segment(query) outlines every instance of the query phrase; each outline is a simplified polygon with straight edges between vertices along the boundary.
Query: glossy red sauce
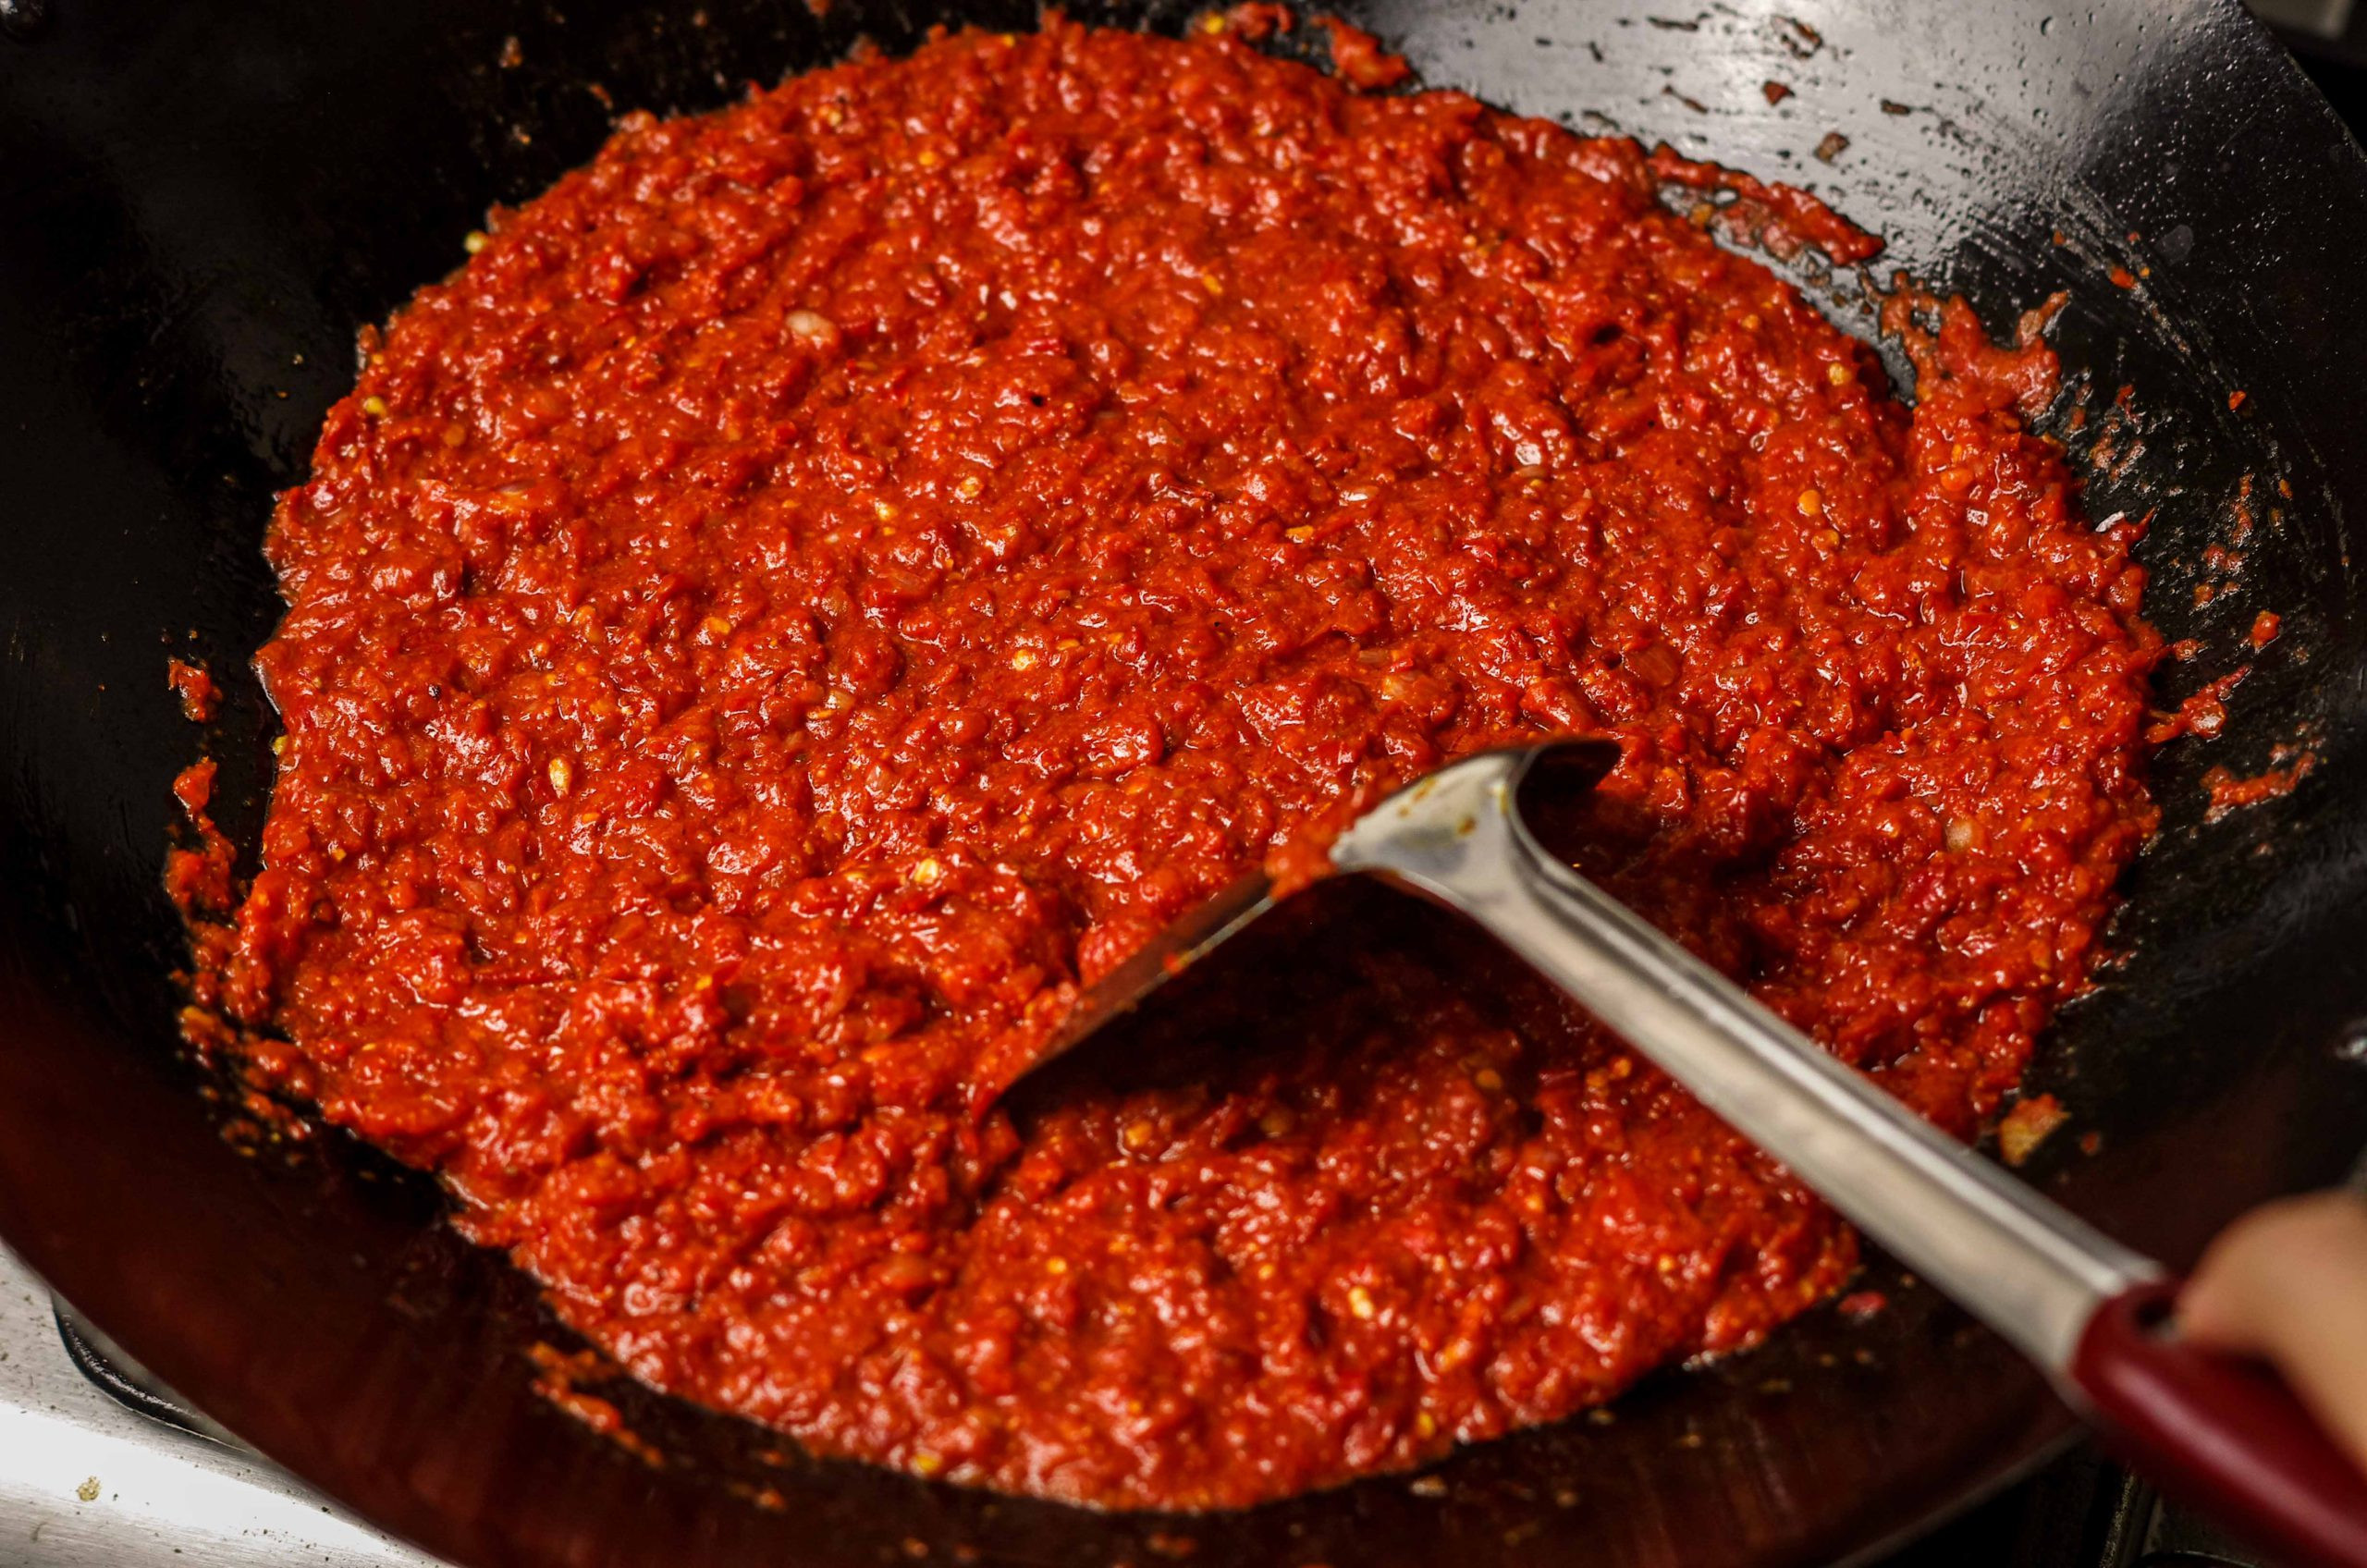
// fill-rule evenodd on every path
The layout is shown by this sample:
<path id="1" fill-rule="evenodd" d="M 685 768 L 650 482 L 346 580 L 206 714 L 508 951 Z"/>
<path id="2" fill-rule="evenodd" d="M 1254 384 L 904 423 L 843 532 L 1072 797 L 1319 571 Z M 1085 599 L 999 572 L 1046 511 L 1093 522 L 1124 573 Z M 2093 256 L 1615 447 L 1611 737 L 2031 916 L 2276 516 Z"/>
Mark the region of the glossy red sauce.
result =
<path id="1" fill-rule="evenodd" d="M 2001 1106 L 2054 1004 L 2083 986 L 2117 873 L 2154 822 L 2140 773 L 2152 633 L 2124 529 L 2091 529 L 2056 450 L 2023 424 L 2054 376 L 2043 345 L 1994 348 L 1960 306 L 1927 341 L 1911 413 L 1873 359 L 1764 268 L 1713 243 L 1711 223 L 1861 256 L 1871 245 L 1803 196 L 1435 93 L 1376 97 L 1216 33 L 1173 42 L 1052 22 L 1040 36 L 962 35 L 803 77 L 724 112 L 667 124 L 632 116 L 593 165 L 498 222 L 477 255 L 395 318 L 268 537 L 289 612 L 259 664 L 288 730 L 257 874 L 227 928 L 201 926 L 200 1000 L 228 1014 L 262 1077 L 448 1182 L 468 1234 L 512 1252 L 570 1322 L 648 1382 L 915 1474 L 1110 1504 L 1236 1505 L 1394 1465 L 1600 1402 L 1666 1360 L 1745 1346 L 1847 1279 L 1848 1232 L 1780 1172 L 1476 936 L 1420 913 L 1309 958 L 1305 987 L 1201 1085 L 1078 1095 L 1027 1128 L 963 1109 L 984 1055 L 1059 1018 L 1076 985 L 1340 801 L 1508 739 L 1601 729 L 1625 745 L 1596 868 L 1619 893 L 1954 1133 Z M 227 901 L 224 866 L 176 864 L 190 904 Z M 1735 199 L 1683 215 L 1659 199 L 1671 179 Z"/>

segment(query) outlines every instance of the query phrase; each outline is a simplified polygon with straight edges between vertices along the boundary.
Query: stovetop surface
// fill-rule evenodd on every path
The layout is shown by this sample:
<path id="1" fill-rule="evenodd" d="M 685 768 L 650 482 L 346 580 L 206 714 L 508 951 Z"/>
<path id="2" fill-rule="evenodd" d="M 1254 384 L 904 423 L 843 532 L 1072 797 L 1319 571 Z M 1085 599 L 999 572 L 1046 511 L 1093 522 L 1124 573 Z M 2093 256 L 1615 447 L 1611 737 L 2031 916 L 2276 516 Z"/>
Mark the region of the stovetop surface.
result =
<path id="1" fill-rule="evenodd" d="M 0 1568 L 437 1568 L 432 1560 L 391 1540 L 310 1492 L 276 1467 L 227 1440 L 133 1410 L 87 1378 L 69 1357 L 50 1295 L 5 1249 L 0 1249 Z"/>

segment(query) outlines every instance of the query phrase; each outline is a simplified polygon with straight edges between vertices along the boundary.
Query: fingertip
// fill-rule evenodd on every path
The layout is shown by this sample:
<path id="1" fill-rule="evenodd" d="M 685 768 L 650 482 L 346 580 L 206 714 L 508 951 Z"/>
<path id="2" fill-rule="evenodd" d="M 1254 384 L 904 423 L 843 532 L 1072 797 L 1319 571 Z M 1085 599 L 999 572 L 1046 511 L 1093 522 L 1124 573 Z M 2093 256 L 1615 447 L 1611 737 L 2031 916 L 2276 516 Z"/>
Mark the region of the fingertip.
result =
<path id="1" fill-rule="evenodd" d="M 2289 1307 L 2297 1287 L 2325 1281 L 2329 1272 L 2367 1274 L 2367 1202 L 2346 1189 L 2278 1199 L 2256 1208 L 2229 1226 L 2209 1246 L 2177 1301 L 2177 1317 L 2181 1331 L 2198 1341 L 2245 1352 L 2263 1350 L 2276 1338 L 2278 1315 Z"/>

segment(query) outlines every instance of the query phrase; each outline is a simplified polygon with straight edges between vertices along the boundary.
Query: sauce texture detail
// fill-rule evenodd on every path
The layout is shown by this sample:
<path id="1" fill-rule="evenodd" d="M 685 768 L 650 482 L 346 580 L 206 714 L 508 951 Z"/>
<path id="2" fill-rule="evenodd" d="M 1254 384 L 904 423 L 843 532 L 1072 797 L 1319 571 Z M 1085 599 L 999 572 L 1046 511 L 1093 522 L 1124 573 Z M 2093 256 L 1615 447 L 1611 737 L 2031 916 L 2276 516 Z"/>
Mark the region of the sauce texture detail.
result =
<path id="1" fill-rule="evenodd" d="M 257 1078 L 446 1181 L 467 1234 L 512 1254 L 581 1331 L 650 1384 L 907 1472 L 1106 1505 L 1234 1506 L 1396 1466 L 1604 1401 L 1660 1363 L 1746 1346 L 1846 1280 L 1849 1232 L 1781 1171 L 1474 934 L 1418 909 L 1306 958 L 1304 983 L 1199 1084 L 1082 1091 L 1026 1121 L 968 1109 L 982 1062 L 1053 1027 L 1083 981 L 1329 812 L 1484 746 L 1584 730 L 1622 742 L 1589 870 L 1798 1025 L 1960 1136 L 2005 1104 L 2053 1007 L 2084 985 L 2117 873 L 2152 828 L 2140 731 L 2156 655 L 2126 530 L 2090 528 L 2057 449 L 2025 428 L 2055 376 L 2035 331 L 2001 349 L 1958 304 L 1921 344 L 1917 407 L 1791 288 L 1660 201 L 1703 168 L 1496 112 L 1452 92 L 1375 97 L 1219 34 L 1171 41 L 1050 20 L 1038 35 L 959 34 L 805 76 L 703 117 L 628 117 L 595 162 L 516 212 L 378 336 L 267 538 L 288 612 L 258 664 L 287 728 L 257 873 L 240 899 L 213 850 L 176 864 L 200 945 L 196 1001 L 234 1026 Z M 1754 187 L 1759 221 L 1847 252 L 1862 239 L 1793 190 Z"/>

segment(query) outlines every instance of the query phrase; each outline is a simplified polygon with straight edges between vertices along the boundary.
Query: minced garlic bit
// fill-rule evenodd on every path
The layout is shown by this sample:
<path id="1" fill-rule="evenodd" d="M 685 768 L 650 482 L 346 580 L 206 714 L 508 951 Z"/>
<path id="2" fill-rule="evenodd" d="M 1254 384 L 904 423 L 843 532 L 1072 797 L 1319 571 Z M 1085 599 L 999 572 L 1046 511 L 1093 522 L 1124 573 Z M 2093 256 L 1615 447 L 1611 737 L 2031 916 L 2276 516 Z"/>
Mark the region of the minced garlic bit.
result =
<path id="1" fill-rule="evenodd" d="M 566 757 L 553 757 L 549 762 L 546 770 L 550 784 L 557 793 L 563 796 L 570 792 L 572 780 L 572 765 Z"/>
<path id="2" fill-rule="evenodd" d="M 365 413 L 373 417 L 385 417 L 389 411 L 389 407 L 383 398 L 375 395 L 371 395 L 363 398 L 362 406 Z"/>
<path id="3" fill-rule="evenodd" d="M 1997 1131 L 2000 1154 L 2007 1165 L 2017 1167 L 2024 1163 L 2042 1142 L 2068 1119 L 2068 1113 L 2053 1095 L 2043 1093 L 2019 1100 L 2000 1121 Z"/>

